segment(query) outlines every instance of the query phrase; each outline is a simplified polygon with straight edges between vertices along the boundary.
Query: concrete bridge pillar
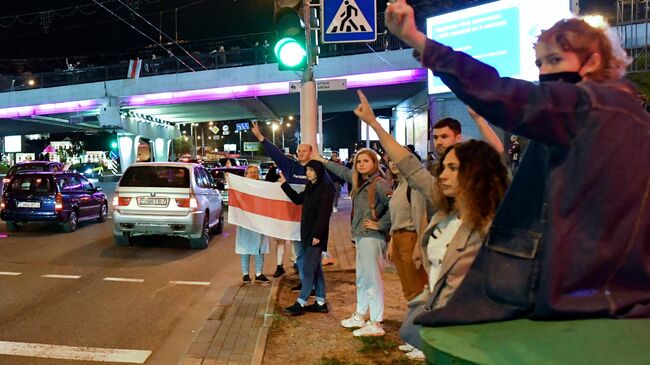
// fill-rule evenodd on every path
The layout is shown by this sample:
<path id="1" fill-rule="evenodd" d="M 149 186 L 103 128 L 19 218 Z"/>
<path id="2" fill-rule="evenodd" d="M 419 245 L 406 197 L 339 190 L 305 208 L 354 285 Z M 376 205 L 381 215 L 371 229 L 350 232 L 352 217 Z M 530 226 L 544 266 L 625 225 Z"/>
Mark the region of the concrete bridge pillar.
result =
<path id="1" fill-rule="evenodd" d="M 127 168 L 131 165 L 136 162 L 137 158 L 137 151 L 139 143 L 140 135 L 124 134 L 118 134 L 118 143 L 119 153 L 121 172 L 124 173 Z"/>
<path id="2" fill-rule="evenodd" d="M 169 154 L 171 143 L 171 139 L 159 138 L 155 138 L 153 141 L 153 161 L 161 161 L 159 162 L 169 161 Z"/>

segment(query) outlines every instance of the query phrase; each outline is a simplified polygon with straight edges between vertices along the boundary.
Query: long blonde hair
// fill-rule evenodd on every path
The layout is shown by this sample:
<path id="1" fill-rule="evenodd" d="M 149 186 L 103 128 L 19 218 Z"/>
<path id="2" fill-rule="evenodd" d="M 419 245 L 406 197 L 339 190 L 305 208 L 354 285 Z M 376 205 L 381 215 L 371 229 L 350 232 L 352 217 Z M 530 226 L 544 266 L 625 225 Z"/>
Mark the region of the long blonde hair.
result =
<path id="1" fill-rule="evenodd" d="M 351 195 L 353 199 L 358 192 L 358 191 L 361 186 L 360 181 L 361 183 L 362 178 L 361 174 L 357 171 L 357 160 L 359 156 L 363 154 L 368 155 L 373 162 L 374 166 L 368 174 L 368 178 L 369 177 L 373 176 L 378 170 L 382 177 L 384 176 L 383 171 L 379 167 L 379 161 L 377 153 L 371 149 L 363 148 L 356 152 L 353 162 L 352 173 L 352 188 Z"/>

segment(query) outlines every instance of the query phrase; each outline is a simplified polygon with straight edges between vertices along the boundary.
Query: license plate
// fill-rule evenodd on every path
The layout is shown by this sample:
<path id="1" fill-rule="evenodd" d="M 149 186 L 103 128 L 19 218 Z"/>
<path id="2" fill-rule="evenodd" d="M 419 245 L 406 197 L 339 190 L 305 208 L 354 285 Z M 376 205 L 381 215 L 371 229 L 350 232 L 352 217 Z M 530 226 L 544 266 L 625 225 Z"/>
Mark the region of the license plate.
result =
<path id="1" fill-rule="evenodd" d="M 40 208 L 40 202 L 23 202 L 21 201 L 17 203 L 17 207 L 22 208 Z"/>
<path id="2" fill-rule="evenodd" d="M 139 197 L 138 200 L 138 205 L 143 206 L 167 206 L 168 204 L 168 198 L 158 197 Z"/>

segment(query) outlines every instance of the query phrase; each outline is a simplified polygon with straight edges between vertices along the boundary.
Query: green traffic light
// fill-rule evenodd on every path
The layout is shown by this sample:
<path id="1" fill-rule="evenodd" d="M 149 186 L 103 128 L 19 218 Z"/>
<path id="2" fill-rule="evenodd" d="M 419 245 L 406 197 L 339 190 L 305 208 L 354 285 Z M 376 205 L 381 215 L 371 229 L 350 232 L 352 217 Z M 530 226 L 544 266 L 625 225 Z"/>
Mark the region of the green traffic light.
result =
<path id="1" fill-rule="evenodd" d="M 277 42 L 274 48 L 274 52 L 279 62 L 287 67 L 291 68 L 303 64 L 306 60 L 306 51 L 303 45 L 300 44 L 296 39 L 292 38 L 284 38 Z"/>

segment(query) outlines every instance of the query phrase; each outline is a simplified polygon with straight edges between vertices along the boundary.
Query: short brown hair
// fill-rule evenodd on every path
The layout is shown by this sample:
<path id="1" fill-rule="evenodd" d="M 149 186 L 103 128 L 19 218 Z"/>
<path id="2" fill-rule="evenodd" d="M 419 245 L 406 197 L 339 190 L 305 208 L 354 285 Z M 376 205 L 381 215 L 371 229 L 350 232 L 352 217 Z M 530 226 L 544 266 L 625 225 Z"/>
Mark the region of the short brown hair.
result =
<path id="1" fill-rule="evenodd" d="M 436 122 L 433 127 L 433 129 L 438 129 L 446 127 L 450 128 L 454 133 L 456 135 L 458 135 L 462 133 L 461 124 L 457 119 L 456 119 L 448 117 L 441 119 Z"/>

